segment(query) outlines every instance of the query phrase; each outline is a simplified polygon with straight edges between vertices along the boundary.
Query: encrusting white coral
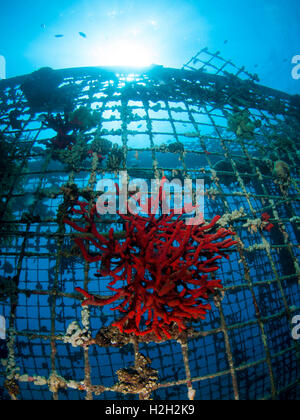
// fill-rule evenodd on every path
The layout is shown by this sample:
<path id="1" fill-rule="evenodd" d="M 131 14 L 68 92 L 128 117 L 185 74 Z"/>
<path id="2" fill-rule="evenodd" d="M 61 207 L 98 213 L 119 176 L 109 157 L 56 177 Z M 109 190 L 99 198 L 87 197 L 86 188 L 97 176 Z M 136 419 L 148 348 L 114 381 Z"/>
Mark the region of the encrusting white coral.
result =
<path id="1" fill-rule="evenodd" d="M 89 319 L 88 321 L 89 312 L 87 309 L 83 309 L 81 314 L 82 316 L 82 320 L 83 328 L 81 329 L 77 321 L 73 321 L 68 327 L 65 335 L 63 338 L 64 343 L 69 343 L 74 347 L 83 346 L 88 342 L 91 340 L 91 335 L 89 329 Z"/>
<path id="2" fill-rule="evenodd" d="M 227 226 L 234 221 L 244 217 L 246 216 L 245 210 L 242 206 L 239 210 L 235 210 L 231 213 L 226 213 L 218 220 L 217 224 L 223 227 Z"/>

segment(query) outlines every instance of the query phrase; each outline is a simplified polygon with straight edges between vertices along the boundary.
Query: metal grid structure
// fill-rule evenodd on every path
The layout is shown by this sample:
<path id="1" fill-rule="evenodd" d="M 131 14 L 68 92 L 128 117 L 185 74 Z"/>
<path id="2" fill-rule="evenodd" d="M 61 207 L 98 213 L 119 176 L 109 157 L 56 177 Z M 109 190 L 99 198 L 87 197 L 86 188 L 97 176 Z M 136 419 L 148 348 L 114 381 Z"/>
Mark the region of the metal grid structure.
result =
<path id="1" fill-rule="evenodd" d="M 299 395 L 299 343 L 291 337 L 293 315 L 300 314 L 299 269 L 300 219 L 299 153 L 300 99 L 259 85 L 257 78 L 205 49 L 201 51 L 180 70 L 154 66 L 146 70 L 89 68 L 57 70 L 43 69 L 31 75 L 0 81 L 1 172 L 1 258 L 0 293 L 1 313 L 7 320 L 7 334 L 0 347 L 0 398 L 25 399 L 225 399 L 297 399 Z M 105 307 L 82 310 L 79 294 L 74 291 L 76 285 L 106 296 L 105 280 L 93 277 L 98 265 L 84 261 L 73 246 L 72 233 L 61 221 L 71 194 L 87 197 L 102 176 L 117 177 L 118 170 L 127 170 L 130 177 L 149 179 L 164 176 L 205 180 L 205 219 L 209 221 L 218 213 L 223 224 L 234 229 L 239 245 L 231 252 L 230 260 L 221 263 L 219 276 L 225 289 L 216 297 L 205 321 L 193 322 L 185 333 L 161 342 L 124 337 L 117 342 L 106 334 L 116 314 Z M 98 122 L 78 131 L 77 139 L 81 146 L 74 155 L 75 145 L 57 156 L 52 140 L 57 134 L 49 122 L 49 117 L 73 111 L 81 107 L 97 112 Z M 119 373 L 131 367 L 137 376 L 148 371 L 148 384 L 152 379 L 151 392 L 147 393 L 143 387 L 123 386 Z M 97 153 L 89 154 L 86 147 L 96 138 L 105 138 L 108 149 L 104 161 Z M 66 338 L 68 328 L 75 320 L 78 331 L 90 341 L 73 346 Z M 114 219 L 101 222 L 103 232 L 107 232 Z M 271 217 L 267 222 L 261 216 L 266 213 Z"/>

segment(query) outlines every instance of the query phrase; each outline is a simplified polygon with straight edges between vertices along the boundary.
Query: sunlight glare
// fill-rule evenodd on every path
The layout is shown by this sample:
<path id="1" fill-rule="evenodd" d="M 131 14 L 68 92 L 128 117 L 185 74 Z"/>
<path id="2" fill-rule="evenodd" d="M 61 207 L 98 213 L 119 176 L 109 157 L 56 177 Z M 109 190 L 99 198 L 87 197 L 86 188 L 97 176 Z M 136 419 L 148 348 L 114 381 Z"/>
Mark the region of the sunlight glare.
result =
<path id="1" fill-rule="evenodd" d="M 118 41 L 108 46 L 101 53 L 99 50 L 99 65 L 108 66 L 123 66 L 144 67 L 148 66 L 154 61 L 153 56 L 150 49 L 146 44 L 142 45 L 142 44 L 135 41 Z"/>

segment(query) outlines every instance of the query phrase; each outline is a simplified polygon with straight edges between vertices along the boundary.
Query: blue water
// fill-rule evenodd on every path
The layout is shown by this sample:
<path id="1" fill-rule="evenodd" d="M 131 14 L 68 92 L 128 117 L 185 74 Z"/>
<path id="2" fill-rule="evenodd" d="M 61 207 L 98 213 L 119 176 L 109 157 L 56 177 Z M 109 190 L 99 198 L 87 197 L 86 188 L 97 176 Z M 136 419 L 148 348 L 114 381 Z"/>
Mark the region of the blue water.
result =
<path id="1" fill-rule="evenodd" d="M 243 65 L 251 72 L 258 73 L 263 84 L 292 93 L 300 93 L 300 82 L 291 77 L 292 57 L 299 54 L 300 24 L 300 4 L 298 0 L 242 0 L 220 0 L 216 1 L 198 0 L 102 0 L 73 1 L 69 0 L 12 0 L 1 4 L 0 27 L 0 54 L 6 58 L 7 77 L 28 73 L 43 66 L 57 68 L 96 65 L 123 64 L 157 64 L 179 68 L 203 47 L 208 47 L 210 51 L 221 51 L 223 57 L 232 60 L 238 67 Z M 86 37 L 80 36 L 79 32 L 85 33 Z M 54 35 L 64 35 L 58 38 Z"/>

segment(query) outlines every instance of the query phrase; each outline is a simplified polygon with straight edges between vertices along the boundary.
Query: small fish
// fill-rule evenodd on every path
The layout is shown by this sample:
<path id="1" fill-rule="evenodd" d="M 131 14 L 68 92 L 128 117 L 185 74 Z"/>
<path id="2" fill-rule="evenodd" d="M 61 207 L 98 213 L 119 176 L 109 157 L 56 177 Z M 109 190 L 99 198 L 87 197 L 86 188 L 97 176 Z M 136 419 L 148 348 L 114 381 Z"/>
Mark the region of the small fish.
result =
<path id="1" fill-rule="evenodd" d="M 79 35 L 84 38 L 87 38 L 87 35 L 85 33 L 81 32 L 79 32 Z"/>
<path id="2" fill-rule="evenodd" d="M 44 23 L 40 25 L 41 29 L 45 29 L 46 27 L 46 25 Z"/>
<path id="3" fill-rule="evenodd" d="M 61 38 L 65 36 L 62 34 L 56 34 L 55 37 L 57 38 Z"/>
<path id="4" fill-rule="evenodd" d="M 136 150 L 134 157 L 135 155 L 135 159 L 138 160 L 139 158 L 138 150 L 137 152 Z"/>

